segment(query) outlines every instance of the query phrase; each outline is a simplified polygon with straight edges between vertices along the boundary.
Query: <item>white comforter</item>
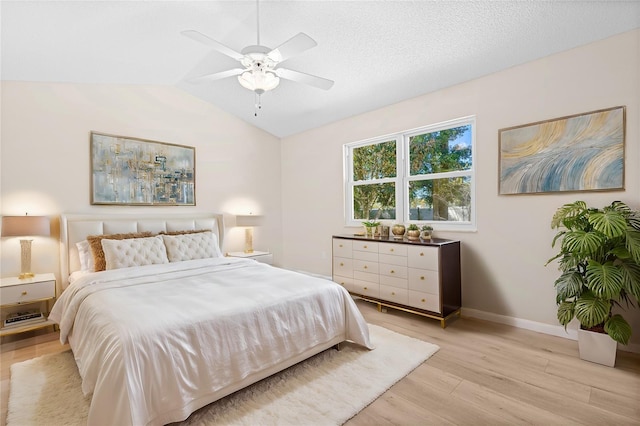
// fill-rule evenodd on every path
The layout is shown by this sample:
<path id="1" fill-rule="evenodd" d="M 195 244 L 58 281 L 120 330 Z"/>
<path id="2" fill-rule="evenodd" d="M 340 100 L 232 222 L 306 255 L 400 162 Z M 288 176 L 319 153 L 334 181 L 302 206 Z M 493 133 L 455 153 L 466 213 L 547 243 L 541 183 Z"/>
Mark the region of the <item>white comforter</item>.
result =
<path id="1" fill-rule="evenodd" d="M 215 258 L 90 273 L 73 282 L 56 302 L 49 318 L 59 323 L 61 343 L 69 339 L 83 381 L 82 385 L 85 395 L 93 393 L 88 424 L 130 425 L 164 424 L 185 419 L 191 412 L 264 376 L 265 371 L 270 374 L 312 355 L 331 341 L 348 339 L 367 347 L 371 347 L 366 323 L 348 293 L 340 286 L 330 281 L 276 268 L 250 260 L 231 258 Z"/>

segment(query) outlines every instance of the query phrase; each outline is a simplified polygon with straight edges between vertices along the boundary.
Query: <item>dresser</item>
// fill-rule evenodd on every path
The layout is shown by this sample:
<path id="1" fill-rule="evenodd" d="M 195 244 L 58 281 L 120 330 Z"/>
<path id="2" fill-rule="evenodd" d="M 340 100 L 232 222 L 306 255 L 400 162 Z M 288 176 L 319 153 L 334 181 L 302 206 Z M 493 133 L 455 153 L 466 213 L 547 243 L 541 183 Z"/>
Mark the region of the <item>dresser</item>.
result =
<path id="1" fill-rule="evenodd" d="M 383 306 L 406 311 L 439 320 L 444 329 L 448 318 L 460 315 L 461 293 L 460 241 L 435 239 L 428 242 L 422 241 L 396 240 L 392 238 L 370 238 L 348 235 L 335 235 L 333 239 L 333 281 L 342 285 L 353 295 L 377 304 L 380 311 Z"/>

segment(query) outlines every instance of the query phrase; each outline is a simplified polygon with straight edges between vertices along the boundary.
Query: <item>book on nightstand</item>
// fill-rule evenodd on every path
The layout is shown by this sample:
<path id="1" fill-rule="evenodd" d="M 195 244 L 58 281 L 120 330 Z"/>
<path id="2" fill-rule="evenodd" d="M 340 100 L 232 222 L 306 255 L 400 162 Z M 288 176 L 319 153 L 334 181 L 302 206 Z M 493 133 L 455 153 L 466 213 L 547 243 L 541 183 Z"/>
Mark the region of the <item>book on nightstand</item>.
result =
<path id="1" fill-rule="evenodd" d="M 13 313 L 8 315 L 3 322 L 3 326 L 4 328 L 17 326 L 21 326 L 25 324 L 36 322 L 44 321 L 45 319 L 44 315 L 40 311 L 36 310 L 32 310 L 28 311 L 20 312 Z"/>

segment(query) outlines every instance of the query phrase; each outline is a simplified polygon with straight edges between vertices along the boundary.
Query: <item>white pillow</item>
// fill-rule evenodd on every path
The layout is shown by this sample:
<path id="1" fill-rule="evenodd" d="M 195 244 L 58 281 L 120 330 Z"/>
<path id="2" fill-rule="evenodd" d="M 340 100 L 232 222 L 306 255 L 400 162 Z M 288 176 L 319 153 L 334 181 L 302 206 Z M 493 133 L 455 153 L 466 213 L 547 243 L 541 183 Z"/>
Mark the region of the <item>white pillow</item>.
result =
<path id="1" fill-rule="evenodd" d="M 168 263 L 167 253 L 162 238 L 159 236 L 144 238 L 137 238 L 118 240 L 102 239 L 101 242 L 105 256 L 106 266 L 107 270 L 155 264 L 164 264 Z"/>
<path id="2" fill-rule="evenodd" d="M 93 272 L 95 271 L 95 267 L 93 255 L 91 251 L 90 244 L 87 240 L 85 240 L 76 243 L 78 251 L 81 268 L 79 269 L 82 271 Z"/>
<path id="3" fill-rule="evenodd" d="M 207 258 L 222 257 L 220 249 L 218 245 L 217 236 L 211 232 L 201 232 L 181 235 L 162 235 L 166 248 L 169 261 L 174 262 Z"/>

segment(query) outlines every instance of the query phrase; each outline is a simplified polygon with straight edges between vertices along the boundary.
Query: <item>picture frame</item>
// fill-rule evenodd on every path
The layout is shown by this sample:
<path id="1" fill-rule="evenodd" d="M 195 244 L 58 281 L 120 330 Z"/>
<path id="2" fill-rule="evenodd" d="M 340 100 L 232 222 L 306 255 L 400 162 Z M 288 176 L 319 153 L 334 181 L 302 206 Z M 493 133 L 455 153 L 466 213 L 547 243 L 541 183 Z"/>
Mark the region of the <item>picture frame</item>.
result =
<path id="1" fill-rule="evenodd" d="M 100 133 L 91 131 L 90 135 L 91 193 L 91 205 L 158 206 L 195 206 L 196 178 L 195 148 L 187 146 L 137 138 Z"/>
<path id="2" fill-rule="evenodd" d="M 511 127 L 499 129 L 499 195 L 592 191 L 624 190 L 625 137 L 626 133 L 626 109 L 623 105 L 609 108 Z"/>

